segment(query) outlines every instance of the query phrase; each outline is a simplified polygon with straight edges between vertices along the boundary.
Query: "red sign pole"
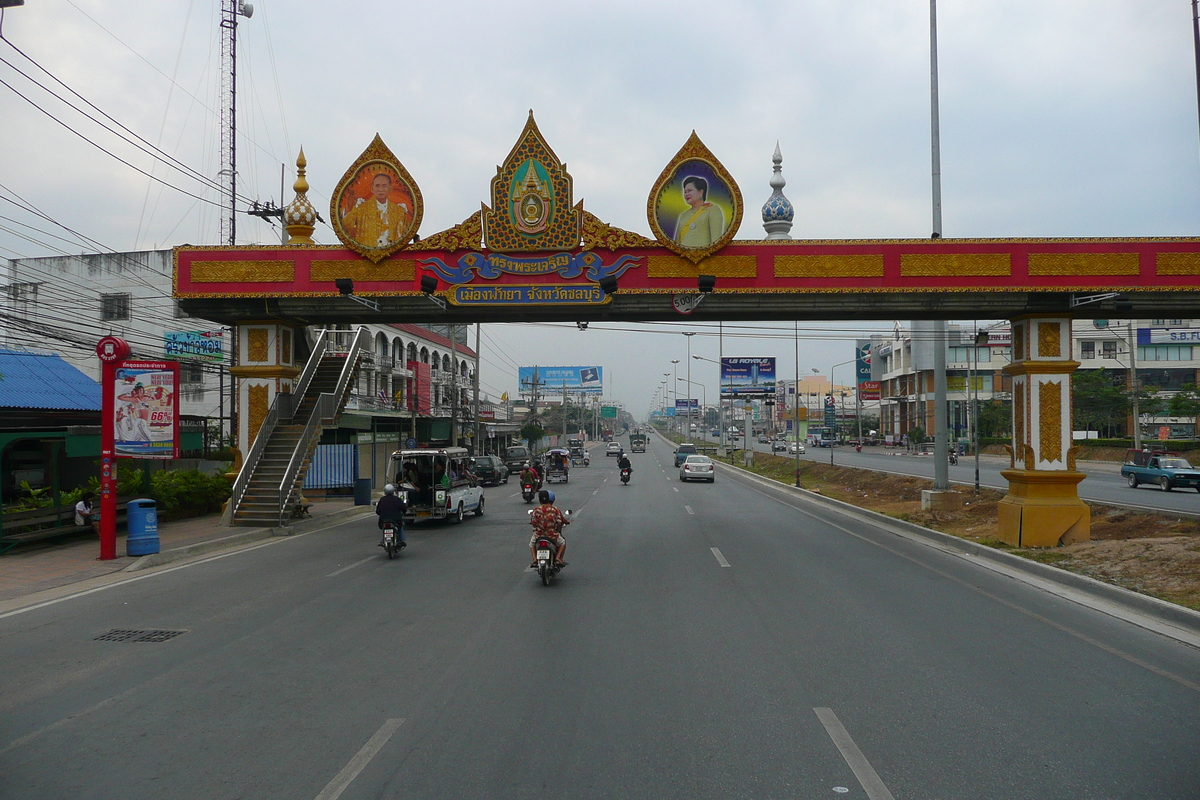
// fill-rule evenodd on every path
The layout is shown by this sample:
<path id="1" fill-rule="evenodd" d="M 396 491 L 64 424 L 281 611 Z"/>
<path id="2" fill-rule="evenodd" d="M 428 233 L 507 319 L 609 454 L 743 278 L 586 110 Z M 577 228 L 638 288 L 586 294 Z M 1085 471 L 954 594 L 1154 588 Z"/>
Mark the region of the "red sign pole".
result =
<path id="1" fill-rule="evenodd" d="M 102 362 L 101 470 L 100 481 L 100 560 L 112 560 L 116 558 L 117 486 L 115 452 L 115 376 L 117 368 L 132 353 L 129 344 L 117 337 L 109 336 L 101 339 L 97 346 L 97 354 Z"/>

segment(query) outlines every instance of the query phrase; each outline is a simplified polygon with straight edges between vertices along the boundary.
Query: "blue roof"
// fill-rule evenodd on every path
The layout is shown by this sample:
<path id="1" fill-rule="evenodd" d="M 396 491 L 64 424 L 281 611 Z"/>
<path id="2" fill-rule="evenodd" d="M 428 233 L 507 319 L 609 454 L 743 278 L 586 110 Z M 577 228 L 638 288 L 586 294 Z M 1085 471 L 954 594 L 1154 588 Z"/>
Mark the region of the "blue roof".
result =
<path id="1" fill-rule="evenodd" d="M 0 349 L 0 408 L 55 409 L 99 411 L 101 407 L 101 385 L 54 353 L 50 354 Z"/>

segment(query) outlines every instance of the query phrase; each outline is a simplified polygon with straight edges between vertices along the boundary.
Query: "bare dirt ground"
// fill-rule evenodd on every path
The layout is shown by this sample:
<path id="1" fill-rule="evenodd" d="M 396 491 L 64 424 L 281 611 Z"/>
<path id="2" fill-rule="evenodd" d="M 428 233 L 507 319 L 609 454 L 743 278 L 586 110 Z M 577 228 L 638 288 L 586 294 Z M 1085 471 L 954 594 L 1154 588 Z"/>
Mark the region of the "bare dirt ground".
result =
<path id="1" fill-rule="evenodd" d="M 1090 504 L 1092 518 L 1091 541 L 1050 549 L 1013 549 L 997 539 L 997 504 L 1004 494 L 986 489 L 976 496 L 970 487 L 954 487 L 965 496 L 963 510 L 951 513 L 921 511 L 920 492 L 933 484 L 927 479 L 898 476 L 801 460 L 801 484 L 805 489 L 935 530 L 1013 552 L 1019 555 L 1200 611 L 1200 522 L 1161 514 L 1137 512 Z M 753 472 L 789 484 L 795 483 L 795 459 L 756 453 Z M 741 452 L 736 453 L 736 462 L 742 464 Z"/>

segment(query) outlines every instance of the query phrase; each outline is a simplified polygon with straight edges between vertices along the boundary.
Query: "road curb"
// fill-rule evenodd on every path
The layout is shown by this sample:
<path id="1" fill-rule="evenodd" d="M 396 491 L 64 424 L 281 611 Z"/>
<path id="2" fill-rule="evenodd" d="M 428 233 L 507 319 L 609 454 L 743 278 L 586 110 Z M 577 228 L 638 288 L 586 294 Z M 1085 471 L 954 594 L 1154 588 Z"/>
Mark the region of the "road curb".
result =
<path id="1" fill-rule="evenodd" d="M 245 546 L 278 536 L 288 536 L 303 532 L 340 520 L 365 515 L 373 511 L 372 506 L 355 506 L 325 515 L 298 521 L 291 526 L 270 528 L 253 528 L 216 539 L 209 540 L 144 556 L 124 568 L 123 572 L 135 572 L 218 551 Z"/>
<path id="2" fill-rule="evenodd" d="M 979 559 L 986 566 L 993 564 L 1010 573 L 1018 573 L 1080 592 L 1094 598 L 1120 606 L 1200 636 L 1200 612 L 1092 578 L 1063 570 L 883 514 L 813 492 L 778 482 L 721 462 L 714 462 L 723 468 L 732 470 L 755 482 L 785 494 L 822 504 L 851 516 L 859 516 L 869 523 L 932 546 Z"/>

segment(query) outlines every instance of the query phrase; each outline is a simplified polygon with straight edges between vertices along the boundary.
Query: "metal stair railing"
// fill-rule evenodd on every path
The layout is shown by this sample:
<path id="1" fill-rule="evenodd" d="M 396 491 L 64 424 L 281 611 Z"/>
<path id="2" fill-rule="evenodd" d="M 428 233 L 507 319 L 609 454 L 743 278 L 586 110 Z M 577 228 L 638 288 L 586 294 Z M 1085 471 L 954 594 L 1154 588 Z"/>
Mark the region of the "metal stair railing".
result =
<path id="1" fill-rule="evenodd" d="M 287 508 L 302 468 L 313 446 L 313 442 L 321 429 L 323 420 L 335 418 L 340 411 L 348 390 L 350 380 L 357 368 L 357 361 L 369 337 L 366 328 L 359 328 L 346 349 L 346 361 L 342 368 L 333 392 L 319 394 L 279 485 L 279 526 L 284 527 Z M 335 331 L 339 340 L 349 338 L 349 332 Z"/>
<path id="2" fill-rule="evenodd" d="M 244 457 L 242 466 L 234 482 L 223 519 L 223 524 L 231 524 L 235 513 L 248 489 L 250 480 L 265 451 L 267 443 L 285 412 L 284 404 L 286 403 L 286 419 L 294 417 L 294 410 L 306 391 L 334 334 L 339 332 L 326 329 L 318 333 L 311 354 L 295 384 L 293 392 L 283 401 L 284 393 L 276 394 L 271 406 L 263 420 L 251 447 Z"/>

